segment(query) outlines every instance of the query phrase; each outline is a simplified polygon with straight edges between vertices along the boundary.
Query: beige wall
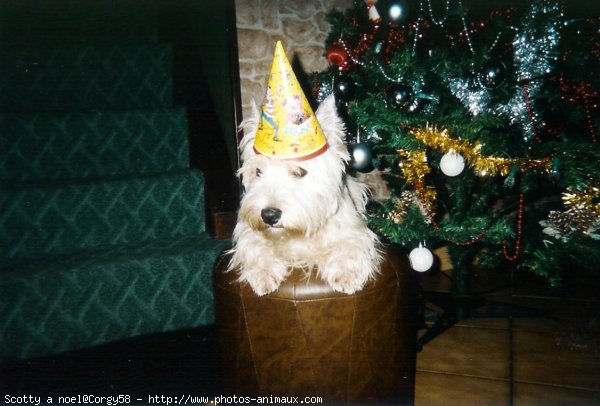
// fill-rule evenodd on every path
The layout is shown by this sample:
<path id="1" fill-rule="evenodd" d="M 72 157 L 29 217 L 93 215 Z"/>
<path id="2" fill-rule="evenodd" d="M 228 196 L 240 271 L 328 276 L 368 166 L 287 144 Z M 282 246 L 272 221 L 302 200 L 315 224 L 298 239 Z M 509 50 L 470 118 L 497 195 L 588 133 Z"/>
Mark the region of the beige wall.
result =
<path id="1" fill-rule="evenodd" d="M 253 98 L 259 105 L 263 98 L 272 61 L 275 42 L 280 39 L 291 62 L 296 56 L 306 73 L 327 69 L 327 62 L 325 56 L 324 43 L 330 28 L 325 19 L 327 12 L 334 8 L 343 10 L 353 5 L 351 0 L 236 0 L 237 28 L 240 70 L 241 90 L 244 117 L 248 117 Z"/>

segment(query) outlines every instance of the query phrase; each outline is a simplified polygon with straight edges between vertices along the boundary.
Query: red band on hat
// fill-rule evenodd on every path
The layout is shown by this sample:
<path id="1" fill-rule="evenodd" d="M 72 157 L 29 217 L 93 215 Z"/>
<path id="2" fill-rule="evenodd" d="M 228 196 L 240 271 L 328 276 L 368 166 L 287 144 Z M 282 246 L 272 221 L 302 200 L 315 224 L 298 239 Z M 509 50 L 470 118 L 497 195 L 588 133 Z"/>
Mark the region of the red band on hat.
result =
<path id="1" fill-rule="evenodd" d="M 326 143 L 319 149 L 311 153 L 304 156 L 298 157 L 285 158 L 281 158 L 282 160 L 295 161 L 303 161 L 311 159 L 316 157 L 320 155 L 325 152 L 328 148 L 328 144 Z M 253 147 L 255 153 L 258 154 L 272 157 L 277 158 L 277 157 L 278 156 L 265 154 L 261 152 L 255 147 Z"/>

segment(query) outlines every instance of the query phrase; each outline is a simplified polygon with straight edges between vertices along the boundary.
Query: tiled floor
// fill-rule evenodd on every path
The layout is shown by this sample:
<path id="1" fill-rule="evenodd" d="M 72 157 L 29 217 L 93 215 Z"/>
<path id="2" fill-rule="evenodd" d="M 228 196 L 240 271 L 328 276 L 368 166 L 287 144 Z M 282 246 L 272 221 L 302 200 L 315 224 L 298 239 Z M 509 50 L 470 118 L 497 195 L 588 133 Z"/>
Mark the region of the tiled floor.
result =
<path id="1" fill-rule="evenodd" d="M 415 398 L 415 406 L 444 405 L 505 406 L 600 405 L 600 276 L 577 275 L 560 293 L 545 288 L 544 282 L 526 275 L 514 285 L 483 296 L 488 300 L 512 304 L 547 313 L 548 317 L 490 317 L 462 320 L 424 345 L 423 350 L 418 353 Z M 506 286 L 511 279 L 510 273 L 503 275 L 475 275 L 472 285 L 474 291 Z M 450 286 L 447 274 L 440 272 L 422 279 L 425 290 L 444 291 Z M 439 310 L 429 304 L 427 314 L 433 309 Z"/>

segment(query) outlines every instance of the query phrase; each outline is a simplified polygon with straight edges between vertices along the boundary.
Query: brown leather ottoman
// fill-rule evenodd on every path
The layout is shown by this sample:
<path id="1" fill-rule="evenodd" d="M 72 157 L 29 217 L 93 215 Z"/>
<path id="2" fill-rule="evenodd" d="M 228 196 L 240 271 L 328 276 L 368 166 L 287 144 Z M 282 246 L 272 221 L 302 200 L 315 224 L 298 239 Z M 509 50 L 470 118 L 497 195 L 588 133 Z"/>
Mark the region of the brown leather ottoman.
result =
<path id="1" fill-rule="evenodd" d="M 214 274 L 214 287 L 216 306 L 216 319 L 222 365 L 222 385 L 226 395 L 249 396 L 299 396 L 301 401 L 305 396 L 321 396 L 325 404 L 338 403 L 370 403 L 391 402 L 412 405 L 414 396 L 415 356 L 417 297 L 406 256 L 387 248 L 387 257 L 376 280 L 354 295 L 348 295 L 336 292 L 314 275 L 307 280 L 301 270 L 295 270 L 276 292 L 262 297 L 256 296 L 249 286 L 236 283 L 236 272 L 224 273 L 229 257 L 224 254 L 217 263 Z"/>

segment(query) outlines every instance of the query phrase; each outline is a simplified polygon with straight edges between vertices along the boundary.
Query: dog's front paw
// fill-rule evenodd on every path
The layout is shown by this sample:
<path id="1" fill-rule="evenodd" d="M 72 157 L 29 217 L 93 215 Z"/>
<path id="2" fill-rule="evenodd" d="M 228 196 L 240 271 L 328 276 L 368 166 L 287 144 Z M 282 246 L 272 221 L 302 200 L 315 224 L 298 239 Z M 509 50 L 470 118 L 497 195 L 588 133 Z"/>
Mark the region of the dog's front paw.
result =
<path id="1" fill-rule="evenodd" d="M 328 281 L 333 290 L 344 293 L 350 295 L 362 289 L 365 283 L 359 283 L 352 279 L 352 278 L 341 276 L 337 278 L 331 278 L 333 279 Z"/>
<path id="2" fill-rule="evenodd" d="M 284 280 L 287 275 L 287 268 L 282 264 L 273 263 L 268 266 L 256 266 L 252 268 L 252 270 L 243 272 L 242 276 L 245 281 L 248 282 L 253 291 L 259 296 L 262 296 L 276 291 Z"/>
<path id="3" fill-rule="evenodd" d="M 247 279 L 252 289 L 258 296 L 262 296 L 273 292 L 277 290 L 280 285 L 282 281 L 272 275 L 263 275 L 261 276 L 255 276 Z"/>
<path id="4" fill-rule="evenodd" d="M 322 271 L 323 276 L 332 289 L 336 291 L 348 294 L 353 294 L 358 291 L 361 290 L 368 279 L 369 273 L 353 264 L 349 264 L 345 266 L 340 266 L 331 264 Z"/>

